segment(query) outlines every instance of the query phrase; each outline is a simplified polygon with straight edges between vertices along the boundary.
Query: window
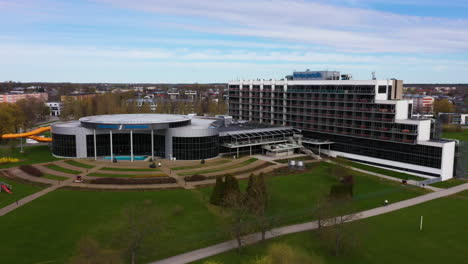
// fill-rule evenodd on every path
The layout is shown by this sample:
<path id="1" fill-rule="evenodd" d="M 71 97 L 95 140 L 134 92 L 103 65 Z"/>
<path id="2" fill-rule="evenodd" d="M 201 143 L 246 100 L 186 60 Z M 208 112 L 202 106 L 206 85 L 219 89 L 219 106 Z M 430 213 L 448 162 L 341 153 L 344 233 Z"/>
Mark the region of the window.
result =
<path id="1" fill-rule="evenodd" d="M 379 93 L 387 93 L 387 86 L 383 85 L 380 85 L 379 88 Z"/>
<path id="2" fill-rule="evenodd" d="M 197 160 L 210 158 L 215 157 L 219 154 L 219 136 L 209 136 L 207 137 L 173 137 L 173 157 L 179 160 Z"/>
<path id="3" fill-rule="evenodd" d="M 379 86 L 378 89 L 378 93 L 380 94 L 388 92 L 387 91 L 386 86 Z"/>
<path id="4" fill-rule="evenodd" d="M 52 153 L 55 155 L 63 157 L 76 157 L 76 139 L 75 135 L 70 135 L 52 134 L 53 141 L 52 148 Z"/>

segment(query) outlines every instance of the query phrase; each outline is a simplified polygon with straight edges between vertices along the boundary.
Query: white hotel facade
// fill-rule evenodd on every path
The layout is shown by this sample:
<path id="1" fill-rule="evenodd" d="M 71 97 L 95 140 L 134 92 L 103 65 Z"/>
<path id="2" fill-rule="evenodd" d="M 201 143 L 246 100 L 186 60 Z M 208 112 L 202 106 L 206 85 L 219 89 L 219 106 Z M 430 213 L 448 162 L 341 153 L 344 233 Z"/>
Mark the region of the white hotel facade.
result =
<path id="1" fill-rule="evenodd" d="M 243 80 L 229 82 L 229 113 L 235 119 L 284 126 L 291 126 L 302 131 L 303 137 L 332 141 L 331 148 L 321 151 L 331 156 L 343 156 L 351 160 L 398 171 L 407 172 L 427 178 L 439 177 L 443 180 L 452 179 L 454 172 L 456 141 L 437 138 L 433 132 L 434 122 L 430 119 L 412 119 L 413 101 L 402 99 L 402 81 L 394 80 L 342 80 L 333 72 L 312 72 L 306 71 L 282 80 Z M 310 145 L 311 150 L 315 147 Z"/>

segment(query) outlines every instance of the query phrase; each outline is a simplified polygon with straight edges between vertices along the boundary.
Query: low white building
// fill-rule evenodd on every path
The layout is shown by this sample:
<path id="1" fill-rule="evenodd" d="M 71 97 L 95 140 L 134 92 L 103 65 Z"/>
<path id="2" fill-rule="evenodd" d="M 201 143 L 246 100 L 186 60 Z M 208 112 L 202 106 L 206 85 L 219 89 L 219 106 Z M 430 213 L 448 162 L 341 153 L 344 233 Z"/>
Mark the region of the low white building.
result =
<path id="1" fill-rule="evenodd" d="M 50 111 L 50 115 L 53 116 L 60 116 L 62 108 L 63 108 L 63 103 L 59 102 L 48 102 L 45 104 L 49 107 Z"/>

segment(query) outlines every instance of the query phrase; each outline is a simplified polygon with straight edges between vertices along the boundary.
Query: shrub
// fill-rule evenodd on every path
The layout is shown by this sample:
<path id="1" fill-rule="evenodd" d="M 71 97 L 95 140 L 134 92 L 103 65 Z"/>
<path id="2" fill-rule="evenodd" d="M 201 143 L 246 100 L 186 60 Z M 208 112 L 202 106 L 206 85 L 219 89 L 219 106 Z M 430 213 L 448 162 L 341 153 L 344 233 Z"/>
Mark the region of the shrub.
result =
<path id="1" fill-rule="evenodd" d="M 192 182 L 206 180 L 207 178 L 206 176 L 202 175 L 194 174 L 196 175 L 186 176 L 185 175 L 184 180 L 187 182 Z"/>
<path id="2" fill-rule="evenodd" d="M 43 172 L 42 172 L 38 169 L 37 168 L 30 165 L 23 165 L 19 167 L 22 171 L 32 176 L 41 177 L 44 175 Z"/>
<path id="3" fill-rule="evenodd" d="M 104 178 L 94 179 L 90 181 L 90 183 L 95 184 L 115 184 L 119 185 L 132 184 L 163 184 L 176 183 L 176 181 L 174 178 L 166 177 L 156 177 L 152 178 L 137 179 L 129 178 Z"/>
<path id="4" fill-rule="evenodd" d="M 277 264 L 288 263 L 315 264 L 320 264 L 324 263 L 324 259 L 316 255 L 311 252 L 306 252 L 302 250 L 292 247 L 284 243 L 277 243 L 272 245 L 268 248 L 267 255 L 262 257 L 258 258 L 251 263 L 254 264 Z"/>
<path id="5" fill-rule="evenodd" d="M 449 124 L 447 125 L 443 125 L 443 132 L 462 132 L 463 130 L 461 126 L 459 125 Z"/>
<path id="6" fill-rule="evenodd" d="M 184 211 L 184 207 L 178 204 L 174 207 L 172 214 L 176 216 L 181 215 L 182 215 Z"/>
<path id="7" fill-rule="evenodd" d="M 353 185 L 349 184 L 337 183 L 339 184 L 334 184 L 331 186 L 330 195 L 333 198 L 339 199 L 343 198 L 352 197 L 353 195 Z"/>
<path id="8" fill-rule="evenodd" d="M 15 158 L 7 157 L 4 157 L 0 158 L 0 164 L 14 163 L 19 162 L 19 159 Z"/>
<path id="9" fill-rule="evenodd" d="M 161 177 L 167 177 L 167 174 L 161 173 L 157 174 L 149 174 L 139 175 L 135 175 L 132 177 L 137 178 L 146 178 Z"/>
<path id="10" fill-rule="evenodd" d="M 214 205 L 222 205 L 224 196 L 225 188 L 225 183 L 222 176 L 216 178 L 216 184 L 214 188 L 213 189 L 210 199 L 210 203 Z"/>

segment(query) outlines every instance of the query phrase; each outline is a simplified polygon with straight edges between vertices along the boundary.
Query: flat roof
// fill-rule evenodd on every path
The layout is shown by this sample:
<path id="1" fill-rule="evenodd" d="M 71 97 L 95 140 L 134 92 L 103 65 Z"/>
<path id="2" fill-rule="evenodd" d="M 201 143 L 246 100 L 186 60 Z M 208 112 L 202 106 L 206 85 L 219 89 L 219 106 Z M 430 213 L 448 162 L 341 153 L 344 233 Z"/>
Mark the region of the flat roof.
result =
<path id="1" fill-rule="evenodd" d="M 84 117 L 79 119 L 79 121 L 84 123 L 101 124 L 116 124 L 120 125 L 133 124 L 162 124 L 180 122 L 187 121 L 191 119 L 189 116 L 182 115 L 164 114 L 115 114 L 113 115 L 101 115 Z"/>

